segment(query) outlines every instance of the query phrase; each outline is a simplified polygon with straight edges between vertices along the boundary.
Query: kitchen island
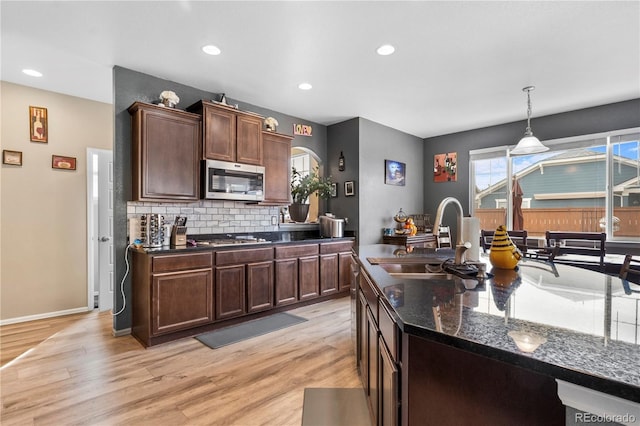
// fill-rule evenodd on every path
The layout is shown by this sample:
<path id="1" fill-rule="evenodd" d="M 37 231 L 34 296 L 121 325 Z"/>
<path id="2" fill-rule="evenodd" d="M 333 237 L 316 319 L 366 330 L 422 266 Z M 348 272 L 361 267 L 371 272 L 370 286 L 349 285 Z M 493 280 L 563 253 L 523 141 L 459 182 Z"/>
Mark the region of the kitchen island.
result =
<path id="1" fill-rule="evenodd" d="M 436 264 L 454 256 L 452 250 L 414 249 L 379 244 L 357 248 L 360 274 L 356 305 L 358 363 L 375 424 L 423 425 L 428 424 L 565 424 L 565 404 L 600 415 L 613 413 L 594 399 L 582 406 L 573 391 L 596 395 L 623 405 L 614 421 L 631 424 L 640 420 L 640 331 L 638 316 L 640 286 L 595 271 L 531 260 L 522 260 L 517 271 L 492 270 L 486 257 L 482 257 L 490 274 L 485 280 L 462 279 L 452 275 L 425 274 L 425 263 Z M 528 345 L 537 338 L 542 338 L 538 347 Z"/>

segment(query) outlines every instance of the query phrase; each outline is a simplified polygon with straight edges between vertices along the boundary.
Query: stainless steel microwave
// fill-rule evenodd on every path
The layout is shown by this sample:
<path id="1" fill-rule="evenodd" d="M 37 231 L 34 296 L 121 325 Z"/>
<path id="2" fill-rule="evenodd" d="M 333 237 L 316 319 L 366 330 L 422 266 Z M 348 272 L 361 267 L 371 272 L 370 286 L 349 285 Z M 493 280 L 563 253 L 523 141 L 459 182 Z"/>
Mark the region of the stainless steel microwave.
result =
<path id="1" fill-rule="evenodd" d="M 262 201 L 264 198 L 264 178 L 265 168 L 262 166 L 241 164 L 216 160 L 203 160 L 202 165 L 202 173 L 203 177 L 202 188 L 202 197 L 206 199 L 240 200 L 247 201 Z"/>

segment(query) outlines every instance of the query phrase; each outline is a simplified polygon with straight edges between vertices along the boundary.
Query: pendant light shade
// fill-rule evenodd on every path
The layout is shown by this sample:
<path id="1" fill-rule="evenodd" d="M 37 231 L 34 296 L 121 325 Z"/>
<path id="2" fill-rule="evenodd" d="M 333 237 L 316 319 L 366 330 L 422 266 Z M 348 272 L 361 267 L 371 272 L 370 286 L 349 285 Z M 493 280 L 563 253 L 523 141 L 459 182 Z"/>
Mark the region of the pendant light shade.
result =
<path id="1" fill-rule="evenodd" d="M 523 138 L 518 143 L 514 149 L 510 151 L 510 155 L 524 155 L 544 152 L 550 149 L 542 144 L 533 134 L 530 123 L 531 113 L 531 109 L 530 92 L 536 88 L 533 86 L 529 86 L 522 89 L 523 91 L 527 92 L 527 127 Z"/>

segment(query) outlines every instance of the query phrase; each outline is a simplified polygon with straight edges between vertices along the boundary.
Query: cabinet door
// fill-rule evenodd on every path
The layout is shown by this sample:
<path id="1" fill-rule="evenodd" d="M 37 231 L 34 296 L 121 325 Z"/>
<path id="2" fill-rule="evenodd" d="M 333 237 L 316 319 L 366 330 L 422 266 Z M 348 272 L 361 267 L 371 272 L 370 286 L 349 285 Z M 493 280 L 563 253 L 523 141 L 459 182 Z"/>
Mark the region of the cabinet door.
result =
<path id="1" fill-rule="evenodd" d="M 320 283 L 321 295 L 334 293 L 338 291 L 338 254 L 320 255 Z"/>
<path id="2" fill-rule="evenodd" d="M 303 257 L 299 258 L 299 294 L 300 300 L 305 300 L 315 298 L 320 295 L 319 280 L 319 260 L 318 256 L 310 256 L 308 257 Z"/>
<path id="3" fill-rule="evenodd" d="M 367 309 L 368 342 L 368 387 L 369 403 L 373 418 L 374 424 L 378 424 L 379 402 L 378 361 L 379 356 L 378 339 L 378 330 L 371 311 Z"/>
<path id="4" fill-rule="evenodd" d="M 240 163 L 260 165 L 263 165 L 263 153 L 262 130 L 262 119 L 258 117 L 242 115 L 237 116 L 237 122 L 236 161 Z"/>
<path id="5" fill-rule="evenodd" d="M 212 274 L 211 269 L 202 270 L 152 275 L 152 296 L 151 300 L 152 334 L 157 335 L 185 329 L 213 322 L 213 305 Z"/>
<path id="6" fill-rule="evenodd" d="M 203 140 L 203 152 L 204 158 L 226 161 L 236 161 L 236 116 L 233 112 L 211 107 L 205 107 L 203 115 L 203 127 L 204 131 Z"/>
<path id="7" fill-rule="evenodd" d="M 263 132 L 263 155 L 265 171 L 264 188 L 265 186 L 264 201 L 260 204 L 271 204 L 290 205 L 290 197 L 291 137 L 270 132 Z"/>
<path id="8" fill-rule="evenodd" d="M 399 406 L 398 389 L 398 369 L 381 336 L 379 342 L 379 350 L 380 354 L 379 361 L 379 373 L 380 379 L 379 400 L 379 416 L 380 420 L 379 424 L 382 426 L 396 426 L 399 418 L 398 413 Z"/>
<path id="9" fill-rule="evenodd" d="M 358 292 L 357 301 L 357 358 L 357 362 L 363 386 L 368 396 L 368 334 L 367 311 L 367 306 L 366 299 L 362 293 L 363 292 Z"/>
<path id="10" fill-rule="evenodd" d="M 245 265 L 234 265 L 232 266 L 223 266 L 215 268 L 215 301 L 216 307 L 215 318 L 219 320 L 239 316 L 246 313 L 245 290 Z"/>
<path id="11" fill-rule="evenodd" d="M 181 111 L 162 109 L 156 106 L 136 103 L 129 110 L 133 116 L 132 131 L 132 198 L 137 201 L 156 200 L 172 200 L 187 201 L 199 199 L 200 120 L 199 116 Z"/>
<path id="12" fill-rule="evenodd" d="M 268 261 L 264 262 L 247 264 L 247 301 L 249 313 L 261 311 L 269 309 L 273 306 L 273 280 L 274 268 L 273 261 Z"/>
<path id="13" fill-rule="evenodd" d="M 344 252 L 338 254 L 338 265 L 339 269 L 338 274 L 338 282 L 339 286 L 338 288 L 340 291 L 349 289 L 351 284 L 352 275 L 352 256 L 350 252 Z"/>
<path id="14" fill-rule="evenodd" d="M 298 259 L 284 259 L 275 261 L 275 305 L 278 306 L 285 305 L 297 302 L 298 298 Z"/>

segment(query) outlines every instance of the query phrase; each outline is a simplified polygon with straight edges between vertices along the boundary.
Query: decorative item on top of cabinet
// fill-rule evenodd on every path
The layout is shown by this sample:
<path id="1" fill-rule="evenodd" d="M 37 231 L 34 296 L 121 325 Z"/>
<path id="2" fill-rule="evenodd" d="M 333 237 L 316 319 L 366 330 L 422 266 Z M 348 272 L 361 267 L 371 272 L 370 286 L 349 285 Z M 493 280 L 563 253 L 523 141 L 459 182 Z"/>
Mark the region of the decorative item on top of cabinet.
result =
<path id="1" fill-rule="evenodd" d="M 290 198 L 290 178 L 289 169 L 291 161 L 291 141 L 294 137 L 269 131 L 264 131 L 262 135 L 263 139 L 263 160 L 265 169 L 264 188 L 264 200 L 259 204 L 268 205 L 289 205 L 291 201 Z"/>
<path id="2" fill-rule="evenodd" d="M 199 199 L 200 177 L 200 164 L 201 116 L 176 109 L 171 109 L 141 102 L 134 102 L 128 110 L 132 117 L 132 201 L 194 201 Z"/>
<path id="3" fill-rule="evenodd" d="M 177 96 L 175 92 L 166 90 L 166 91 L 161 92 L 159 98 L 161 102 L 160 106 L 165 106 L 170 108 L 174 108 L 178 104 L 180 100 L 178 96 Z"/>
<path id="4" fill-rule="evenodd" d="M 275 118 L 271 117 L 267 117 L 264 121 L 266 130 L 271 132 L 275 132 L 279 124 L 277 120 Z"/>
<path id="5" fill-rule="evenodd" d="M 202 159 L 213 159 L 246 164 L 263 165 L 263 150 L 262 129 L 263 117 L 254 113 L 243 111 L 239 111 L 232 107 L 202 100 L 188 107 L 187 110 L 202 115 L 202 132 L 203 136 Z"/>

